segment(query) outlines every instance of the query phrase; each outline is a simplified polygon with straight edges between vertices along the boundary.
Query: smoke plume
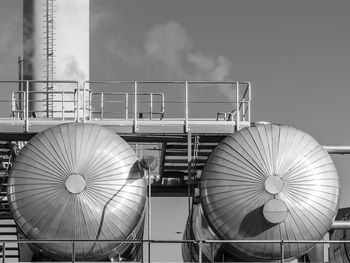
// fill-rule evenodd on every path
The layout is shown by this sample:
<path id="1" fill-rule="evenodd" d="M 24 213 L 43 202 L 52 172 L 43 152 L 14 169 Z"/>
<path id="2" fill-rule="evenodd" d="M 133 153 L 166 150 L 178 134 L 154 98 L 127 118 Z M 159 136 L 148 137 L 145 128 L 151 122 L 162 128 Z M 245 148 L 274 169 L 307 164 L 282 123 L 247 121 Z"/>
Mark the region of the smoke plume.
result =
<path id="1" fill-rule="evenodd" d="M 169 22 L 155 26 L 146 33 L 142 48 L 132 47 L 117 37 L 106 42 L 106 48 L 118 61 L 132 70 L 138 72 L 147 79 L 156 80 L 189 80 L 212 81 L 229 81 L 232 77 L 230 72 L 232 64 L 229 59 L 221 55 L 216 56 L 207 54 L 196 47 L 195 43 L 188 35 L 185 28 L 175 21 L 169 21 Z M 221 85 L 220 91 L 228 96 L 232 96 L 232 89 Z"/>

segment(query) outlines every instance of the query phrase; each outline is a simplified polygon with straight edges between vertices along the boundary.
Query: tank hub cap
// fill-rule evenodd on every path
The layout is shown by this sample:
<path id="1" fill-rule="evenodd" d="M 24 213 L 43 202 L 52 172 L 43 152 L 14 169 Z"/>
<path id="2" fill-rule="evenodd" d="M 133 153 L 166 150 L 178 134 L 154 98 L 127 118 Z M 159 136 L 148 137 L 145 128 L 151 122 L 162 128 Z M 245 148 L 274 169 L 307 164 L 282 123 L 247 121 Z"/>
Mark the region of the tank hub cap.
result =
<path id="1" fill-rule="evenodd" d="M 269 222 L 273 224 L 278 224 L 284 221 L 286 218 L 288 214 L 288 209 L 284 201 L 277 199 L 272 199 L 265 204 L 263 208 L 263 214 L 265 219 Z"/>
<path id="2" fill-rule="evenodd" d="M 283 189 L 284 185 L 283 181 L 279 176 L 275 175 L 271 175 L 267 177 L 264 183 L 264 186 L 267 192 L 274 195 L 280 193 Z"/>
<path id="3" fill-rule="evenodd" d="M 80 174 L 76 173 L 71 173 L 66 179 L 65 185 L 67 190 L 71 193 L 76 194 L 78 194 L 84 190 L 86 186 L 86 181 L 84 177 Z"/>

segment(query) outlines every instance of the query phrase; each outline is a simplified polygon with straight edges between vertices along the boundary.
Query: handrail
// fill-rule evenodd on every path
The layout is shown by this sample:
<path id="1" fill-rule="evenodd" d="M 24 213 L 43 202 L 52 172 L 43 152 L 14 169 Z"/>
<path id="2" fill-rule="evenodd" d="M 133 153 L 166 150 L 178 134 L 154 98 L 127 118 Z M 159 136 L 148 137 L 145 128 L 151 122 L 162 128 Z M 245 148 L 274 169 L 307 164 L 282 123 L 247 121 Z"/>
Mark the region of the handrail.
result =
<path id="1" fill-rule="evenodd" d="M 246 81 L 241 82 L 233 81 L 214 81 L 210 82 L 204 81 L 106 81 L 84 81 L 81 88 L 77 81 L 63 80 L 54 81 L 38 80 L 0 80 L 0 83 L 23 83 L 23 90 L 14 92 L 15 96 L 15 101 L 11 100 L 12 112 L 24 122 L 24 131 L 28 132 L 30 127 L 29 123 L 31 119 L 31 104 L 39 101 L 31 98 L 31 94 L 60 94 L 60 100 L 55 96 L 50 96 L 50 102 L 53 106 L 50 109 L 50 114 L 46 114 L 47 120 L 54 116 L 54 113 L 61 112 L 63 121 L 67 112 L 72 113 L 66 110 L 66 103 L 74 103 L 74 121 L 79 122 L 84 122 L 91 119 L 93 96 L 91 95 L 101 94 L 100 103 L 101 109 L 106 106 L 104 100 L 109 103 L 109 114 L 104 116 L 102 112 L 107 108 L 101 111 L 101 121 L 106 116 L 110 116 L 116 113 L 116 107 L 108 102 L 108 94 L 113 94 L 113 92 L 93 92 L 92 84 L 122 84 L 121 87 L 126 88 L 125 97 L 125 120 L 130 119 L 130 114 L 129 110 L 133 107 L 133 127 L 134 132 L 138 132 L 139 119 L 140 119 L 139 113 L 150 113 L 150 120 L 153 120 L 154 114 L 159 114 L 161 120 L 163 120 L 166 105 L 165 95 L 162 89 L 170 87 L 161 85 L 174 84 L 181 89 L 179 90 L 180 96 L 178 100 L 182 109 L 177 112 L 181 115 L 174 117 L 178 120 L 183 120 L 184 130 L 185 133 L 189 132 L 190 126 L 190 121 L 198 119 L 191 119 L 189 105 L 208 102 L 191 102 L 189 96 L 189 91 L 197 85 L 202 83 L 206 87 L 209 85 L 229 85 L 236 89 L 236 97 L 234 101 L 236 112 L 232 117 L 232 124 L 236 129 L 240 128 L 242 122 L 250 123 L 251 83 Z M 31 83 L 74 84 L 72 89 L 70 88 L 66 91 L 55 90 L 53 91 L 40 90 L 34 91 L 30 90 Z M 140 96 L 147 96 L 149 107 L 147 111 L 144 110 L 145 105 L 140 105 L 144 102 L 140 99 Z M 73 95 L 73 89 L 75 93 L 75 97 L 67 101 L 67 97 L 63 98 L 66 95 Z M 43 112 L 49 109 L 43 109 L 39 107 L 36 111 Z M 225 103 L 233 103 L 224 101 L 223 103 L 215 102 L 219 105 Z M 244 94 L 240 94 L 241 88 L 244 88 Z M 19 107 L 13 107 L 16 103 L 20 103 Z M 160 101 L 154 96 L 161 96 Z M 150 92 L 144 92 L 150 87 Z M 132 95 L 133 99 L 129 100 Z"/>
<path id="2" fill-rule="evenodd" d="M 198 244 L 199 248 L 198 257 L 199 255 L 199 262 L 202 263 L 203 248 L 203 244 L 276 244 L 280 244 L 280 249 L 281 255 L 280 259 L 283 263 L 285 259 L 284 250 L 284 246 L 287 244 L 331 244 L 350 244 L 350 240 L 285 240 L 281 239 L 271 240 L 207 240 L 203 239 L 193 240 L 177 240 L 155 239 L 131 239 L 121 240 L 117 239 L 103 240 L 83 239 L 79 240 L 75 239 L 68 239 L 64 240 L 60 239 L 40 239 L 36 240 L 30 239 L 12 240 L 4 239 L 0 240 L 0 244 L 1 242 L 3 247 L 2 252 L 2 260 L 4 260 L 6 256 L 5 249 L 7 243 L 28 244 L 41 244 L 56 243 L 65 244 L 70 243 L 72 247 L 72 263 L 75 263 L 76 259 L 75 250 L 75 245 L 78 243 L 111 243 L 134 244 L 152 244 Z M 211 254 L 213 254 L 213 246 L 211 245 Z M 213 263 L 213 255 L 210 257 Z"/>

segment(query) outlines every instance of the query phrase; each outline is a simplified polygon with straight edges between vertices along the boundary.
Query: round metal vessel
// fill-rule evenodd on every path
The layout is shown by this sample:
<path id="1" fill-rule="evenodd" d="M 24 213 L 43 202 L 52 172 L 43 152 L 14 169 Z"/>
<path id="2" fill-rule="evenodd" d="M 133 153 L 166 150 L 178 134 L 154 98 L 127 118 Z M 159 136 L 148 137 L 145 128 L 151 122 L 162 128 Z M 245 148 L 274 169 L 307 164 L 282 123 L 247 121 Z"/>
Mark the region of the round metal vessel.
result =
<path id="1" fill-rule="evenodd" d="M 259 125 L 255 127 L 245 128 L 229 136 L 222 141 L 213 152 L 206 163 L 202 176 L 201 189 L 201 201 L 204 213 L 210 225 L 219 238 L 229 240 L 255 239 L 260 240 L 320 240 L 329 229 L 337 213 L 339 194 L 339 181 L 335 166 L 327 152 L 309 135 L 292 127 L 275 125 Z M 263 244 L 253 243 L 249 244 L 237 243 L 232 245 L 238 256 L 250 260 L 272 260 L 281 258 L 280 244 Z M 284 248 L 285 258 L 297 257 L 305 253 L 311 248 L 312 244 L 286 244 Z"/>
<path id="2" fill-rule="evenodd" d="M 69 123 L 50 128 L 32 138 L 20 152 L 13 165 L 8 184 L 8 198 L 15 221 L 27 239 L 98 240 L 116 240 L 129 239 L 135 237 L 141 226 L 140 220 L 143 216 L 146 196 L 146 183 L 140 172 L 137 157 L 129 145 L 120 137 L 111 131 L 98 125 L 75 123 Z M 75 248 L 76 258 L 87 260 L 100 259 L 122 253 L 126 249 L 125 245 L 106 243 L 92 243 L 76 243 Z M 71 259 L 72 247 L 71 243 L 51 244 L 38 244 L 45 254 L 53 258 L 66 259 Z"/>

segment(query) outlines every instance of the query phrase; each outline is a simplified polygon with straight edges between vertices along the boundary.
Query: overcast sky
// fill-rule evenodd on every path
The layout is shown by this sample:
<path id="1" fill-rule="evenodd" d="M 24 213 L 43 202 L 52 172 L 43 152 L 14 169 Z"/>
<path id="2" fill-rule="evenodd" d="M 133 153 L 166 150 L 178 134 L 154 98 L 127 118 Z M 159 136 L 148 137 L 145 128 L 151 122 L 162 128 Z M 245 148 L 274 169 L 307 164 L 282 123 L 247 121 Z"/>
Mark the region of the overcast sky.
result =
<path id="1" fill-rule="evenodd" d="M 252 82 L 252 117 L 254 121 L 268 121 L 289 125 L 309 133 L 322 144 L 341 144 L 350 145 L 350 86 L 350 36 L 349 32 L 350 18 L 350 1 L 346 0 L 289 0 L 240 0 L 150 0 L 146 1 L 126 0 L 92 0 L 90 8 L 91 12 L 90 48 L 90 79 L 148 80 L 247 80 Z M 0 79 L 17 79 L 17 56 L 22 54 L 22 17 L 21 0 L 0 0 Z M 350 192 L 346 189 L 350 185 L 349 166 L 350 156 L 333 156 L 341 179 L 342 191 L 341 206 L 350 206 Z M 172 200 L 169 213 L 186 207 L 186 203 Z M 183 231 L 182 227 L 175 225 L 171 231 Z M 160 232 L 167 228 L 163 225 Z"/>

